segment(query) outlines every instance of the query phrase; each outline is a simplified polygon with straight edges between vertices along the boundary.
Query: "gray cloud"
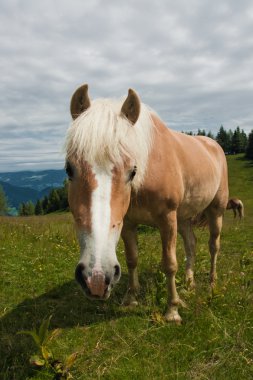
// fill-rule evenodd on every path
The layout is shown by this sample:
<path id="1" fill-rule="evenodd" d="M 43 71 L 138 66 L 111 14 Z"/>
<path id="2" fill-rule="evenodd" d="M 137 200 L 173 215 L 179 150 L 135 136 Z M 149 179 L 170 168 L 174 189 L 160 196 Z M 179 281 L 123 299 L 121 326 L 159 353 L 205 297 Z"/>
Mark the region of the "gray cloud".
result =
<path id="1" fill-rule="evenodd" d="M 124 2 L 116 0 L 84 2 L 80 0 L 31 1 L 3 0 L 0 5 L 0 50 L 1 54 L 0 133 L 1 142 L 0 161 L 0 171 L 59 167 L 63 166 L 64 158 L 61 152 L 65 133 L 70 121 L 69 110 L 69 99 L 75 88 L 85 82 L 89 83 L 91 97 L 118 97 L 126 94 L 129 87 L 135 88 L 144 102 L 154 108 L 171 128 L 179 130 L 195 130 L 204 128 L 216 132 L 220 125 L 234 129 L 237 125 L 249 132 L 253 127 L 252 93 L 253 87 L 252 69 L 253 59 L 253 6 L 251 1 L 225 1 L 215 4 L 205 0 L 176 1 L 162 0 L 155 2 L 141 0 Z"/>

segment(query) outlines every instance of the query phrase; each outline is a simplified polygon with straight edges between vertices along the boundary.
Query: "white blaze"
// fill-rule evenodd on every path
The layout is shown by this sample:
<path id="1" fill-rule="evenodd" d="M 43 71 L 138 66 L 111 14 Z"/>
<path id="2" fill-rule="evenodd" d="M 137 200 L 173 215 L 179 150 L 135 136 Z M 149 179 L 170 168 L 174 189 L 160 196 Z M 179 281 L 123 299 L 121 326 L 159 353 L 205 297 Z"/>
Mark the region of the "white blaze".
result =
<path id="1" fill-rule="evenodd" d="M 79 231 L 79 241 L 81 250 L 80 255 L 80 262 L 84 264 L 84 266 L 92 270 L 92 278 L 97 272 L 113 274 L 115 265 L 119 265 L 116 254 L 116 245 L 119 239 L 121 228 L 111 228 L 111 201 L 112 179 L 113 173 L 110 171 L 103 170 L 96 166 L 92 166 L 92 171 L 95 177 L 97 184 L 91 195 L 91 234 L 84 231 Z"/>
<path id="2" fill-rule="evenodd" d="M 109 238 L 110 232 L 111 210 L 111 196 L 112 178 L 112 174 L 107 172 L 103 171 L 97 167 L 93 167 L 93 171 L 97 182 L 97 188 L 92 192 L 91 209 L 92 235 L 91 237 L 93 241 L 93 253 L 95 256 L 96 261 L 93 269 L 96 271 L 102 270 L 101 265 L 102 265 L 101 261 L 102 257 L 107 253 L 108 249 L 110 250 Z"/>

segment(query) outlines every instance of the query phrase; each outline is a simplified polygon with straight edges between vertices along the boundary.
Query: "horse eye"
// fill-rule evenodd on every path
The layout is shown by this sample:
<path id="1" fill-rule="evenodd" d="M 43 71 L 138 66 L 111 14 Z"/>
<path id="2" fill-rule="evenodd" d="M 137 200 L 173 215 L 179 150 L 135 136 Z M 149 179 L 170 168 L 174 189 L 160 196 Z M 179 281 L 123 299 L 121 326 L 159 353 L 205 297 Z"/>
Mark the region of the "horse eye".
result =
<path id="1" fill-rule="evenodd" d="M 135 176 L 137 171 L 137 167 L 135 165 L 133 169 L 130 173 L 129 176 L 129 181 L 132 181 Z"/>
<path id="2" fill-rule="evenodd" d="M 65 169 L 66 172 L 70 181 L 72 180 L 73 174 L 73 169 L 69 162 L 66 162 Z"/>

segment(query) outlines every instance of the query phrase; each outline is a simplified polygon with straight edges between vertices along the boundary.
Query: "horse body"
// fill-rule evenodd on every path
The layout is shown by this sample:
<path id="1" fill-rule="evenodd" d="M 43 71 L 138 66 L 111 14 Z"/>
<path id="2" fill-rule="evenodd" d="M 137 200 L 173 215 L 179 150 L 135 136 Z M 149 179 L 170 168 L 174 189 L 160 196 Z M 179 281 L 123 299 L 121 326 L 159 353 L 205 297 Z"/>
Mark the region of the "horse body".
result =
<path id="1" fill-rule="evenodd" d="M 92 114 L 92 106 L 87 96 L 87 87 L 80 87 L 71 100 L 71 111 L 74 121 L 69 136 L 67 150 L 67 160 L 72 169 L 69 197 L 70 207 L 77 225 L 81 250 L 81 255 L 75 276 L 89 297 L 107 299 L 111 289 L 120 278 L 120 270 L 115 251 L 120 232 L 124 242 L 129 275 L 129 285 L 124 300 L 124 304 L 136 304 L 139 286 L 137 270 L 137 227 L 139 223 L 155 226 L 159 229 L 162 242 L 162 267 L 168 278 L 168 309 L 166 313 L 166 320 L 179 322 L 181 318 L 178 313 L 179 298 L 176 290 L 175 277 L 177 271 L 176 244 L 177 231 L 182 235 L 186 253 L 186 279 L 190 286 L 194 286 L 194 277 L 193 270 L 196 240 L 193 230 L 192 221 L 199 213 L 207 220 L 210 232 L 209 248 L 211 256 L 210 281 L 214 284 L 216 273 L 216 260 L 218 252 L 223 213 L 227 206 L 228 194 L 227 169 L 225 156 L 219 145 L 209 138 L 188 136 L 168 129 L 156 114 L 141 104 L 137 95 L 131 89 L 121 109 L 107 112 L 106 120 L 111 123 L 112 134 L 121 133 L 120 127 L 124 133 L 117 142 L 117 149 L 121 149 L 121 160 L 115 163 L 117 154 L 106 141 L 108 132 L 100 131 L 105 134 L 101 144 L 98 139 L 98 155 L 89 152 L 93 136 L 98 136 L 100 130 L 91 131 L 91 136 L 82 137 L 83 129 L 87 127 L 90 114 L 92 120 L 98 118 L 98 112 Z M 126 138 L 131 142 L 124 146 Z M 82 145 L 86 146 L 82 153 Z M 102 160 L 103 155 L 107 158 Z"/>
<path id="2" fill-rule="evenodd" d="M 186 268 L 186 279 L 189 285 L 194 287 L 193 269 L 194 263 L 196 239 L 192 228 L 192 221 L 198 214 L 203 213 L 208 220 L 209 218 L 211 259 L 212 261 L 210 277 L 211 283 L 214 284 L 216 273 L 216 259 L 219 248 L 219 238 L 222 221 L 222 216 L 226 208 L 228 195 L 227 167 L 223 151 L 216 142 L 206 137 L 190 136 L 169 130 L 157 117 L 153 118 L 155 127 L 153 148 L 150 154 L 145 180 L 137 193 L 132 193 L 130 205 L 124 220 L 122 235 L 125 245 L 130 277 L 128 293 L 125 297 L 125 304 L 136 303 L 136 296 L 139 286 L 137 276 L 134 270 L 137 265 L 137 253 L 136 228 L 138 224 L 145 224 L 159 228 L 163 244 L 163 268 L 165 272 L 172 280 L 169 291 L 175 298 L 171 300 L 166 316 L 168 320 L 180 320 L 176 306 L 179 300 L 175 290 L 173 277 L 177 269 L 175 250 L 175 241 L 177 229 L 183 238 L 187 257 Z M 172 241 L 168 241 L 168 237 L 172 237 Z"/>

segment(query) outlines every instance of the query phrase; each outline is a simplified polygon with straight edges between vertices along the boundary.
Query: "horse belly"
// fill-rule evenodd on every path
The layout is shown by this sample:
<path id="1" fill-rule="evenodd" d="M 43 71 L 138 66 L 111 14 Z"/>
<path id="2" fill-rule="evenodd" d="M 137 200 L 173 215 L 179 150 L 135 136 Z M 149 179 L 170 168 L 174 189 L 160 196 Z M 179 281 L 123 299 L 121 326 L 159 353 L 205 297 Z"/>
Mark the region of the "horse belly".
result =
<path id="1" fill-rule="evenodd" d="M 191 218 L 195 216 L 207 208 L 214 198 L 215 195 L 217 190 L 216 188 L 212 189 L 212 187 L 207 190 L 203 191 L 199 187 L 198 190 L 194 189 L 194 191 L 187 191 L 183 200 L 179 206 L 177 212 L 179 220 L 180 219 L 187 219 Z"/>
<path id="2" fill-rule="evenodd" d="M 127 219 L 131 221 L 131 223 L 136 224 L 144 224 L 153 227 L 157 226 L 156 225 L 151 213 L 148 209 L 140 207 L 133 207 L 135 208 L 130 208 L 127 213 L 126 218 Z"/>

